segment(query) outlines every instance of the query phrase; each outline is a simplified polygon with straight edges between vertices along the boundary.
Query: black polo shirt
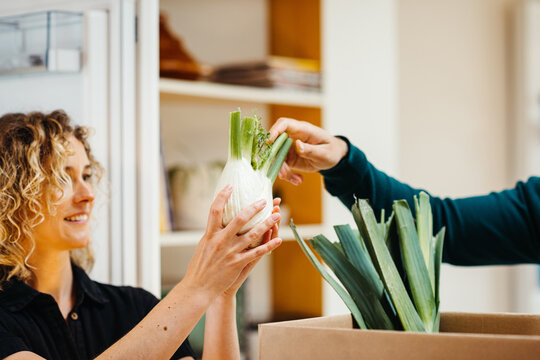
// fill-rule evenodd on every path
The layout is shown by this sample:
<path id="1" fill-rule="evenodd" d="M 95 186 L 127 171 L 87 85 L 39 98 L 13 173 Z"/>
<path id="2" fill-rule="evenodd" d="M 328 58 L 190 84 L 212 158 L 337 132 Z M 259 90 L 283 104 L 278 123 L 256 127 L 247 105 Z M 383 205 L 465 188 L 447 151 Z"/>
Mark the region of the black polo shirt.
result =
<path id="1" fill-rule="evenodd" d="M 125 286 L 121 287 L 103 284 L 91 280 L 81 268 L 73 266 L 74 283 L 76 297 L 75 306 L 68 316 L 67 322 L 63 317 L 57 304 L 51 295 L 39 292 L 20 281 L 14 280 L 4 284 L 4 288 L 0 293 L 0 359 L 20 351 L 31 351 L 49 360 L 84 359 L 93 359 L 131 330 L 159 301 L 156 297 L 142 289 Z M 177 359 L 187 356 L 195 356 L 186 339 L 171 359 Z"/>

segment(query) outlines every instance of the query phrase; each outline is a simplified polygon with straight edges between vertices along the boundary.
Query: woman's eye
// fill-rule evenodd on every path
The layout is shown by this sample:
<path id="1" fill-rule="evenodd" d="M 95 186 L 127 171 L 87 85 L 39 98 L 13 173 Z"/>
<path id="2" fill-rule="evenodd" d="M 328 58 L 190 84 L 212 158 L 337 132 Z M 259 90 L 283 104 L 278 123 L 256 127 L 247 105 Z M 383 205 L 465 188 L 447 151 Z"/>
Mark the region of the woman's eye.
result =
<path id="1" fill-rule="evenodd" d="M 83 176 L 83 180 L 86 181 L 90 181 L 92 177 L 92 174 L 84 174 Z"/>

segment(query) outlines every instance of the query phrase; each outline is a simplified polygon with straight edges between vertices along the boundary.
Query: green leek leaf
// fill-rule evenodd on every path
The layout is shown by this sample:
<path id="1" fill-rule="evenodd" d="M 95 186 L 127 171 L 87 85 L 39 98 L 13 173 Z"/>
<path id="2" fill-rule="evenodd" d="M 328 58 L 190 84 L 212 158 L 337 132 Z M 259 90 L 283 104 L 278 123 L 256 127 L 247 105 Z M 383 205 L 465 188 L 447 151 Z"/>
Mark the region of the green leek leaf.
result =
<path id="1" fill-rule="evenodd" d="M 434 317 L 435 302 L 434 295 L 429 275 L 419 242 L 412 215 L 408 205 L 405 200 L 394 201 L 393 209 L 396 215 L 397 228 L 399 236 L 404 267 L 407 275 L 413 300 L 418 313 L 427 331 L 431 333 L 434 322 Z"/>
<path id="2" fill-rule="evenodd" d="M 431 249 L 433 234 L 433 222 L 430 202 L 429 201 L 429 196 L 423 191 L 419 193 L 419 197 L 414 197 L 416 220 L 416 229 L 420 246 L 426 267 L 430 270 L 432 267 L 432 253 Z M 429 273 L 433 292 L 435 288 L 434 273 L 430 271 Z"/>
<path id="3" fill-rule="evenodd" d="M 360 311 L 351 297 L 343 287 L 328 273 L 324 267 L 299 235 L 296 228 L 291 218 L 290 226 L 296 240 L 304 253 L 323 277 L 332 287 L 344 302 L 361 329 L 367 329 L 367 327 Z"/>
<path id="4" fill-rule="evenodd" d="M 381 280 L 376 270 L 370 260 L 368 259 L 369 255 L 363 251 L 358 240 L 355 236 L 349 224 L 345 225 L 336 225 L 334 228 L 344 251 L 344 253 L 354 267 L 361 273 L 365 275 L 366 279 L 371 282 L 371 287 L 376 290 L 378 298 L 382 297 L 384 289 L 384 285 Z"/>
<path id="5" fill-rule="evenodd" d="M 409 331 L 417 331 L 421 332 L 425 331 L 425 327 L 417 313 L 415 308 L 407 293 L 407 291 L 383 238 L 381 236 L 378 224 L 374 215 L 373 211 L 366 200 L 359 199 L 353 206 L 352 210 L 354 218 L 365 241 L 372 260 L 394 304 L 395 308 L 402 323 L 404 330 Z"/>
<path id="6" fill-rule="evenodd" d="M 438 306 L 440 299 L 439 300 L 440 277 L 440 271 L 442 259 L 443 248 L 445 233 L 445 227 L 443 227 L 437 234 L 433 239 L 435 243 L 433 247 L 434 251 L 434 256 L 433 254 L 434 261 L 435 287 L 435 301 Z"/>
<path id="7" fill-rule="evenodd" d="M 373 288 L 373 281 L 369 280 L 364 274 L 358 271 L 344 255 L 344 254 L 337 250 L 327 238 L 322 235 L 316 235 L 310 242 L 314 248 L 332 270 L 348 292 L 358 307 L 368 328 L 377 329 L 394 329 L 394 325 L 381 303 L 379 295 L 377 293 L 377 289 Z"/>

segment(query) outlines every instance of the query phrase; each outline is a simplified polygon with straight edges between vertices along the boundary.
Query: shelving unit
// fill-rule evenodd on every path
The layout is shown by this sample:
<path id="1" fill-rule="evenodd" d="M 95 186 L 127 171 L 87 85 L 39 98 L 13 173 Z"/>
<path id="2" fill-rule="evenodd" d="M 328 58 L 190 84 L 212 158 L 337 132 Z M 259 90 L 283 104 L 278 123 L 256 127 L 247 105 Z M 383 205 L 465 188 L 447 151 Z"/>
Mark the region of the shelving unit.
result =
<path id="1" fill-rule="evenodd" d="M 345 135 L 371 153 L 376 164 L 390 171 L 394 169 L 395 153 L 395 76 L 393 59 L 394 37 L 392 30 L 395 10 L 390 3 L 372 0 L 357 3 L 323 0 L 274 0 L 232 1 L 224 3 L 220 0 L 160 0 L 160 8 L 166 12 L 172 30 L 181 36 L 186 47 L 198 61 L 212 65 L 264 58 L 268 55 L 313 59 L 321 62 L 323 87 L 320 92 L 297 91 L 218 84 L 209 82 L 160 79 L 160 123 L 166 166 L 202 164 L 216 160 L 225 162 L 227 154 L 227 114 L 240 106 L 243 112 L 257 111 L 268 129 L 278 117 L 291 117 L 323 127 L 332 133 Z M 281 223 L 280 236 L 286 241 L 269 256 L 264 257 L 251 274 L 246 302 L 248 323 L 334 314 L 347 311 L 339 297 L 325 286 L 322 279 L 295 242 L 288 224 Z M 352 222 L 352 216 L 338 200 L 325 194 L 321 175 L 306 172 L 302 186 L 295 186 L 278 179 L 275 186 L 287 206 L 301 236 L 308 238 L 321 233 L 332 237 L 333 231 L 330 224 Z M 161 271 L 163 283 L 172 284 L 178 280 L 203 232 L 188 230 L 160 234 L 162 261 Z M 256 340 L 248 348 L 257 349 Z M 241 17 L 242 21 L 229 21 Z M 252 352 L 250 358 L 257 358 Z"/>
<path id="2" fill-rule="evenodd" d="M 225 161 L 227 154 L 228 113 L 240 107 L 245 114 L 254 111 L 264 119 L 266 128 L 270 128 L 273 121 L 281 116 L 290 116 L 320 125 L 325 96 L 324 91 L 305 91 L 286 89 L 254 87 L 161 78 L 159 82 L 162 135 L 166 165 L 189 164 L 185 167 L 216 161 Z M 292 3 L 272 0 L 257 0 L 249 3 L 234 1 L 227 4 L 227 9 L 217 10 L 224 6 L 219 1 L 205 0 L 206 10 L 204 16 L 215 17 L 216 26 L 233 38 L 222 39 L 227 46 L 227 52 L 218 52 L 208 43 L 192 44 L 195 57 L 203 62 L 214 63 L 235 61 L 227 56 L 233 55 L 240 61 L 255 58 L 263 58 L 270 54 L 320 60 L 319 35 L 318 0 L 301 1 Z M 284 241 L 281 247 L 261 260 L 250 276 L 246 293 L 246 322 L 251 323 L 269 321 L 275 318 L 322 315 L 322 280 L 294 241 L 294 237 L 288 225 L 282 221 L 280 236 Z M 324 226 L 322 211 L 322 182 L 319 174 L 305 174 L 305 183 L 300 188 L 278 180 L 274 187 L 290 210 L 290 216 L 297 225 L 300 235 L 309 238 L 329 231 Z M 166 287 L 178 280 L 190 257 L 203 234 L 203 230 L 184 230 L 160 234 L 162 260 L 162 284 Z M 202 9 L 200 3 L 189 0 L 181 4 L 176 1 L 162 0 L 162 9 L 167 10 L 171 26 L 176 28 L 177 33 L 186 36 L 186 46 L 190 48 L 188 35 L 199 39 L 212 38 L 215 43 L 220 34 L 208 34 L 206 28 L 197 23 L 188 24 L 187 11 L 193 16 Z M 231 16 L 237 16 L 238 7 L 250 6 L 251 15 L 244 26 L 250 27 L 250 34 L 242 34 L 242 42 L 235 41 L 238 26 L 228 21 L 220 25 L 224 18 L 223 12 L 231 12 Z M 289 28 L 280 34 L 276 33 L 276 26 L 281 26 L 284 12 L 309 10 L 303 21 L 285 20 Z M 293 51 L 281 48 L 286 38 L 302 46 Z M 256 358 L 257 345 L 248 340 L 249 359 Z M 311 298 L 310 305 L 306 305 L 303 298 L 306 294 Z M 304 28 L 302 34 L 294 30 L 295 26 Z M 307 41 L 306 36 L 315 41 Z M 303 52 L 296 52 L 303 47 Z"/>
<path id="3" fill-rule="evenodd" d="M 161 94 L 177 95 L 191 97 L 221 100 L 241 101 L 251 103 L 259 103 L 311 107 L 323 107 L 323 95 L 319 92 L 282 89 L 265 88 L 222 84 L 200 81 L 194 81 L 167 79 L 161 78 L 159 86 Z"/>
<path id="4" fill-rule="evenodd" d="M 161 234 L 160 239 L 162 248 L 169 247 L 196 246 L 205 232 L 201 230 L 187 230 L 185 231 L 179 231 L 164 233 Z M 331 229 L 319 224 L 312 225 L 301 225 L 297 227 L 299 234 L 305 239 L 309 239 L 318 234 L 330 233 Z M 294 241 L 294 237 L 291 229 L 285 223 L 280 230 L 280 237 L 285 241 Z"/>

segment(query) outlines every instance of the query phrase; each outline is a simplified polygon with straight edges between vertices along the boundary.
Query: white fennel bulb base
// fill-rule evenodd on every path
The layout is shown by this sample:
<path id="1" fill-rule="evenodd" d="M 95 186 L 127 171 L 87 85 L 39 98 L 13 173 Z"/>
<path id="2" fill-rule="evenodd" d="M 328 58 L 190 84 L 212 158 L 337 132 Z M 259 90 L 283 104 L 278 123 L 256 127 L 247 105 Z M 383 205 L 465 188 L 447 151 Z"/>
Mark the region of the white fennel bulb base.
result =
<path id="1" fill-rule="evenodd" d="M 266 201 L 265 208 L 258 213 L 240 230 L 239 234 L 244 234 L 267 219 L 272 214 L 273 206 L 272 187 L 293 141 L 283 133 L 271 144 L 266 143 L 270 135 L 262 126 L 260 120 L 257 116 L 241 118 L 240 111 L 230 113 L 229 130 L 229 156 L 225 167 L 222 173 L 216 189 L 216 194 L 227 185 L 232 185 L 233 190 L 223 212 L 222 222 L 225 227 L 245 208 L 262 199 Z M 250 247 L 257 247 L 263 239 L 254 242 Z"/>
<path id="2" fill-rule="evenodd" d="M 265 208 L 254 216 L 247 224 L 243 226 L 239 233 L 244 234 L 271 215 L 273 207 L 272 190 L 272 185 L 269 179 L 262 172 L 253 170 L 250 163 L 244 159 L 238 160 L 228 161 L 218 182 L 218 189 L 222 189 L 229 184 L 233 185 L 232 193 L 224 209 L 222 218 L 223 226 L 228 225 L 241 210 L 255 202 L 263 199 L 267 202 Z"/>

